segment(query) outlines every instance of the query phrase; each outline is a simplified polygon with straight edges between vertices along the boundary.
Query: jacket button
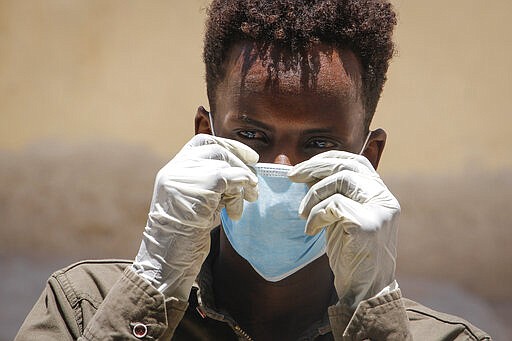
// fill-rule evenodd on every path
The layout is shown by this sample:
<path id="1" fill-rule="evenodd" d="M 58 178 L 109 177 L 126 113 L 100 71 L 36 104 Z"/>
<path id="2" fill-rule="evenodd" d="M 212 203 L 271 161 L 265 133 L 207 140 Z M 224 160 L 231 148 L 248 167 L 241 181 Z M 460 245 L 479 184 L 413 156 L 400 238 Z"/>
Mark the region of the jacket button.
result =
<path id="1" fill-rule="evenodd" d="M 133 330 L 132 331 L 134 336 L 138 338 L 144 338 L 147 334 L 147 326 L 141 323 L 138 323 L 133 326 Z"/>

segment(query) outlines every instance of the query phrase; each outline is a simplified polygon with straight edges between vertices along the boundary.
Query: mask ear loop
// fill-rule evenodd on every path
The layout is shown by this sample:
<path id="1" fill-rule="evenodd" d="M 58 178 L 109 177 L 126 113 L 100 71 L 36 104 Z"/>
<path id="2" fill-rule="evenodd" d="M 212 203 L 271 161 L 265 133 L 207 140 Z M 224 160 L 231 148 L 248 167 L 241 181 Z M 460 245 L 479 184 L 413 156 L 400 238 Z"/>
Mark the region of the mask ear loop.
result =
<path id="1" fill-rule="evenodd" d="M 213 119 L 211 113 L 212 112 L 208 112 L 209 117 L 209 121 L 212 135 L 215 136 L 215 133 L 213 125 Z"/>
<path id="2" fill-rule="evenodd" d="M 367 146 L 367 144 L 371 135 L 372 131 L 368 131 L 370 132 L 368 133 L 364 143 L 359 154 L 360 155 L 362 154 Z"/>

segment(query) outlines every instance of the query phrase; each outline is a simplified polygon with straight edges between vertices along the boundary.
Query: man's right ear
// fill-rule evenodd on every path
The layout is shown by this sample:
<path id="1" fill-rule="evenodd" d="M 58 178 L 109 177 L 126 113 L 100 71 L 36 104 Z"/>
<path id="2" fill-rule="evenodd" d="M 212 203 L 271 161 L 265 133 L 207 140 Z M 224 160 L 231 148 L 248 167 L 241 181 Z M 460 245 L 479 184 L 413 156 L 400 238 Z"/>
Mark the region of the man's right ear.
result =
<path id="1" fill-rule="evenodd" d="M 205 110 L 204 106 L 199 106 L 195 117 L 195 134 L 207 134 L 212 135 L 212 132 L 210 122 L 209 112 Z"/>

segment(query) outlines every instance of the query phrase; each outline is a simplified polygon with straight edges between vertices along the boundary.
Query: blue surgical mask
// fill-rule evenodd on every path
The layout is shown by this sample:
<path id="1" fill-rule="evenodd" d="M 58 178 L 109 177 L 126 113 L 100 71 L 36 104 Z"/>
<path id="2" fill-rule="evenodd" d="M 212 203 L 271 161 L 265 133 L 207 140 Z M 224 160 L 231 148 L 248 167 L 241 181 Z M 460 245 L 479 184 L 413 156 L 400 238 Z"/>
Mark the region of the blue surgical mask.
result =
<path id="1" fill-rule="evenodd" d="M 258 201 L 250 203 L 244 200 L 244 208 L 241 218 L 235 221 L 230 218 L 224 208 L 221 212 L 221 220 L 224 231 L 231 245 L 239 255 L 249 262 L 255 271 L 267 281 L 275 282 L 283 279 L 303 268 L 324 254 L 326 249 L 325 229 L 313 236 L 306 235 L 304 231 L 306 222 L 299 217 L 298 209 L 309 188 L 306 184 L 291 182 L 286 175 L 293 166 L 269 163 L 258 163 L 252 167 L 258 178 Z M 209 112 L 211 131 L 214 136 L 213 119 Z M 359 154 L 363 152 L 370 137 L 369 133 Z"/>
<path id="2" fill-rule="evenodd" d="M 259 163 L 252 166 L 259 180 L 259 196 L 256 202 L 245 202 L 241 220 L 235 221 L 229 218 L 224 208 L 221 213 L 221 220 L 226 236 L 236 252 L 250 263 L 256 272 L 266 280 L 273 282 L 281 280 L 309 264 L 324 254 L 326 247 L 325 230 L 314 236 L 309 236 L 304 233 L 305 221 L 299 217 L 298 208 L 309 187 L 305 184 L 291 182 L 286 175 L 292 167 L 285 165 L 266 163 Z"/>

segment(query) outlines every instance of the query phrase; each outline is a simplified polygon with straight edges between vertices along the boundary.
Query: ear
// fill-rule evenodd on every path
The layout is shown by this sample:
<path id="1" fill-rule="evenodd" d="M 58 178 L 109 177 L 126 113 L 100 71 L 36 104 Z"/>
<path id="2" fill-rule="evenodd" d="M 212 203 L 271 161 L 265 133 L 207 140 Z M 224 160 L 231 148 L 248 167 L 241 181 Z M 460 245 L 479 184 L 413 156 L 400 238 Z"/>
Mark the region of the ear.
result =
<path id="1" fill-rule="evenodd" d="M 375 169 L 377 169 L 385 144 L 387 138 L 387 134 L 384 130 L 379 128 L 371 132 L 367 145 L 365 149 L 362 154 L 364 156 L 369 160 Z"/>
<path id="2" fill-rule="evenodd" d="M 207 134 L 212 135 L 209 114 L 203 106 L 199 106 L 195 117 L 195 134 Z"/>

